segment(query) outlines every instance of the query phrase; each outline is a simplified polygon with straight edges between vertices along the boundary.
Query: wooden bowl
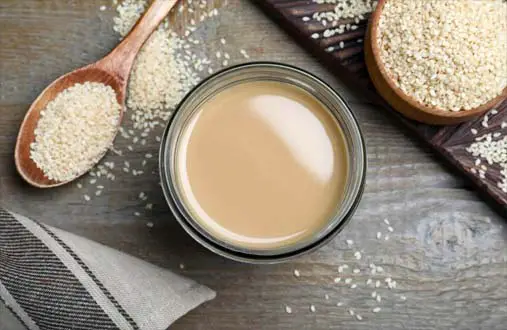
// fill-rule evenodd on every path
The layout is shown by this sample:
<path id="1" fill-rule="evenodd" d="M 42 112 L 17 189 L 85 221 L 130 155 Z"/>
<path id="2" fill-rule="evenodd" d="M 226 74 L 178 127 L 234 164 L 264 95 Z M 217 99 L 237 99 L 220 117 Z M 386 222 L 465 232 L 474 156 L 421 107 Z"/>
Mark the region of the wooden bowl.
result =
<path id="1" fill-rule="evenodd" d="M 471 110 L 453 111 L 444 110 L 434 107 L 426 106 L 420 103 L 397 87 L 387 72 L 380 57 L 380 50 L 377 42 L 377 38 L 379 31 L 379 21 L 386 2 L 391 0 L 379 0 L 377 7 L 370 20 L 366 35 L 365 44 L 365 61 L 372 81 L 379 94 L 396 110 L 411 119 L 428 124 L 437 125 L 444 125 L 457 124 L 479 116 L 483 114 L 507 97 L 507 86 L 500 95 L 480 106 Z"/>

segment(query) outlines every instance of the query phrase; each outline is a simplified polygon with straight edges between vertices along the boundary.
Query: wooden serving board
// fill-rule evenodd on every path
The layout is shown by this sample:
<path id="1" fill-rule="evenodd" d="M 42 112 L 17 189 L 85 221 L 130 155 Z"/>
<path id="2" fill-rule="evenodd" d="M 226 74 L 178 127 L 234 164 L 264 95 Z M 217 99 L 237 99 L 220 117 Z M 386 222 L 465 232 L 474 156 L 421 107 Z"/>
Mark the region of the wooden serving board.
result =
<path id="1" fill-rule="evenodd" d="M 502 122 L 507 122 L 507 99 L 494 108 L 498 111 L 495 115 L 488 113 L 488 125 L 483 125 L 483 117 L 459 125 L 451 126 L 433 126 L 417 123 L 406 118 L 394 111 L 377 93 L 369 77 L 364 59 L 363 44 L 369 16 L 360 21 L 356 30 L 326 38 L 311 38 L 314 33 L 321 35 L 327 27 L 320 22 L 311 19 L 315 12 L 333 11 L 335 4 L 317 4 L 310 0 L 252 0 L 301 44 L 331 70 L 345 83 L 367 95 L 374 102 L 380 105 L 399 118 L 400 122 L 427 143 L 441 156 L 447 161 L 453 171 L 459 172 L 471 180 L 480 194 L 491 206 L 505 217 L 507 217 L 507 193 L 498 187 L 498 182 L 502 180 L 501 169 L 498 164 L 490 165 L 483 160 L 482 164 L 488 167 L 482 178 L 477 170 L 476 159 L 466 150 L 478 137 L 488 133 L 501 132 L 502 128 Z M 354 24 L 353 19 L 343 19 L 339 24 Z M 476 134 L 472 134 L 472 129 L 478 130 Z M 302 17 L 310 17 L 305 22 Z M 342 41 L 344 48 L 339 47 Z"/>

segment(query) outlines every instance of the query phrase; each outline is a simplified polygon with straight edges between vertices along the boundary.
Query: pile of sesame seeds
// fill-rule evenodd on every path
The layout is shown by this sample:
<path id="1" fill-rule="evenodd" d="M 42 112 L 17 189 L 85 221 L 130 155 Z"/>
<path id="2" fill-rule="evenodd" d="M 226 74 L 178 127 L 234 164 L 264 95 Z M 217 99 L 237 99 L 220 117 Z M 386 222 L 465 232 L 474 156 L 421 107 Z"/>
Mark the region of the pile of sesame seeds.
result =
<path id="1" fill-rule="evenodd" d="M 366 318 L 370 318 L 382 311 L 382 304 L 394 299 L 398 301 L 406 301 L 407 297 L 402 294 L 394 293 L 398 288 L 398 283 L 383 266 L 370 262 L 371 258 L 364 255 L 364 252 L 356 248 L 356 243 L 349 238 L 345 242 L 350 255 L 348 263 L 344 263 L 337 266 L 337 271 L 336 275 L 332 280 L 331 285 L 339 291 L 340 297 L 346 297 L 352 295 L 356 297 L 361 293 L 356 288 L 367 289 L 371 291 L 365 298 L 368 309 L 355 307 L 353 302 L 346 302 L 341 299 L 333 301 L 331 294 L 325 294 L 323 304 L 328 306 L 330 302 L 336 307 L 341 308 L 354 319 L 361 321 Z M 377 233 L 376 238 L 381 241 L 387 241 L 389 236 L 394 230 L 389 219 L 382 219 L 381 225 L 385 228 Z M 288 304 L 282 306 L 287 314 L 292 314 L 296 312 L 296 306 Z M 318 309 L 317 302 L 312 302 L 305 308 L 312 313 L 316 313 Z M 298 280 L 306 275 L 300 270 L 296 268 L 293 272 L 293 276 Z M 354 293 L 344 294 L 344 290 L 354 290 Z"/>
<path id="2" fill-rule="evenodd" d="M 83 84 L 76 84 L 58 94 L 40 113 L 41 117 L 34 132 L 35 140 L 30 147 L 30 157 L 49 179 L 61 182 L 69 181 L 83 174 L 98 162 L 106 152 L 112 143 L 115 135 L 120 116 L 121 107 L 117 101 L 116 94 L 112 87 L 97 82 L 87 82 Z"/>
<path id="3" fill-rule="evenodd" d="M 471 133 L 476 136 L 473 143 L 466 149 L 474 158 L 473 166 L 469 169 L 471 173 L 478 175 L 480 179 L 485 179 L 488 171 L 491 167 L 499 167 L 500 177 L 496 183 L 503 193 L 507 193 L 507 136 L 502 134 L 502 130 L 507 128 L 507 122 L 501 122 L 499 130 L 479 135 L 479 130 L 476 128 L 470 128 Z M 490 129 L 489 119 L 498 114 L 497 109 L 493 109 L 482 118 L 481 125 L 483 129 Z"/>
<path id="4" fill-rule="evenodd" d="M 334 5 L 333 10 L 316 11 L 310 16 L 305 16 L 301 19 L 305 22 L 318 22 L 325 28 L 323 32 L 316 32 L 311 35 L 312 39 L 329 38 L 338 35 L 344 34 L 345 32 L 357 30 L 360 24 L 366 23 L 367 17 L 376 7 L 378 1 L 370 0 L 313 0 L 314 3 L 319 4 L 330 4 Z M 331 52 L 337 49 L 341 49 L 345 48 L 345 40 L 340 40 L 337 44 L 327 47 L 326 51 Z M 362 42 L 362 39 L 357 39 L 357 42 Z"/>
<path id="5" fill-rule="evenodd" d="M 454 111 L 469 110 L 480 106 L 500 95 L 507 86 L 507 2 L 500 0 L 467 0 L 453 1 L 431 0 L 421 1 L 399 0 L 386 2 L 379 21 L 378 45 L 381 59 L 389 76 L 402 91 L 423 105 L 446 111 Z"/>

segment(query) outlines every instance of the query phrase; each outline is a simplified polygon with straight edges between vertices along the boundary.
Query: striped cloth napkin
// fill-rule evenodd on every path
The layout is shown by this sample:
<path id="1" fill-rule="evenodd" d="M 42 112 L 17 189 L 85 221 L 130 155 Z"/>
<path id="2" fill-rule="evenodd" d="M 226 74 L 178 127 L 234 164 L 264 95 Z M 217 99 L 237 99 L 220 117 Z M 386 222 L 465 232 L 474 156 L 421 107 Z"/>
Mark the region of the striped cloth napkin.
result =
<path id="1" fill-rule="evenodd" d="M 0 330 L 100 330 L 104 329 L 135 330 L 165 330 L 172 323 L 192 309 L 204 302 L 213 299 L 215 294 L 212 290 L 160 268 L 89 240 L 45 225 L 16 214 L 6 211 L 0 207 Z"/>

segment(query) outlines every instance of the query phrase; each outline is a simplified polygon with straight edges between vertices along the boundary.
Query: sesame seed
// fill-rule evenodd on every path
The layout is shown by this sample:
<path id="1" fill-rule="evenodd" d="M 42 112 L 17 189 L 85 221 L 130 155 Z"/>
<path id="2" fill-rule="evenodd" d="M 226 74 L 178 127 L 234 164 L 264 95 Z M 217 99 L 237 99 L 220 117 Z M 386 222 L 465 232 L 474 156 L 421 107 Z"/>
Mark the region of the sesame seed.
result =
<path id="1" fill-rule="evenodd" d="M 311 306 L 310 304 L 310 311 L 313 313 L 317 312 L 316 311 L 316 307 L 312 304 Z"/>
<path id="2" fill-rule="evenodd" d="M 373 308 L 372 312 L 375 313 L 377 313 L 381 311 L 381 308 L 380 307 L 377 307 Z"/>
<path id="3" fill-rule="evenodd" d="M 359 274 L 360 273 L 360 269 L 354 269 L 353 272 L 355 274 Z"/>
<path id="4" fill-rule="evenodd" d="M 104 154 L 110 147 L 117 130 L 121 106 L 117 103 L 116 94 L 112 87 L 101 83 L 91 82 L 86 82 L 82 84 L 77 83 L 61 92 L 42 110 L 40 118 L 34 131 L 35 140 L 30 146 L 30 157 L 49 179 L 57 181 L 69 181 L 84 173 L 100 160 Z"/>
<path id="5" fill-rule="evenodd" d="M 381 232 L 377 232 L 377 236 L 376 234 L 377 239 L 381 239 L 382 235 L 382 233 Z"/>
<path id="6" fill-rule="evenodd" d="M 354 244 L 354 241 L 352 240 L 346 240 L 347 245 L 351 246 L 352 245 Z"/>
<path id="7" fill-rule="evenodd" d="M 390 225 L 390 223 L 388 219 L 387 218 L 383 220 L 386 225 Z"/>
<path id="8" fill-rule="evenodd" d="M 294 276 L 296 277 L 300 277 L 300 273 L 299 270 L 294 270 Z"/>
<path id="9" fill-rule="evenodd" d="M 352 279 L 351 278 L 347 278 L 346 280 L 345 278 L 345 282 L 346 284 L 350 284 L 352 281 Z"/>
<path id="10" fill-rule="evenodd" d="M 288 306 L 285 306 L 285 310 L 287 314 L 292 314 L 292 308 Z"/>
<path id="11" fill-rule="evenodd" d="M 393 232 L 394 231 L 393 227 L 389 226 L 388 229 L 389 232 Z"/>
<path id="12" fill-rule="evenodd" d="M 147 222 L 146 225 L 148 228 L 153 228 L 154 226 L 153 222 Z"/>
<path id="13" fill-rule="evenodd" d="M 83 196 L 85 200 L 86 201 L 90 201 L 91 199 L 89 195 L 85 195 Z"/>
<path id="14" fill-rule="evenodd" d="M 336 277 L 334 280 L 334 283 L 338 283 L 342 280 L 341 279 L 340 277 Z"/>
<path id="15" fill-rule="evenodd" d="M 377 41 L 380 51 L 380 57 L 392 82 L 406 94 L 412 97 L 419 103 L 446 111 L 464 111 L 479 107 L 499 95 L 507 85 L 507 79 L 501 74 L 507 72 L 507 62 L 504 57 L 507 52 L 507 21 L 505 17 L 507 1 L 489 1 L 486 7 L 483 1 L 468 0 L 452 1 L 430 0 L 421 1 L 399 0 L 385 6 L 380 16 L 378 37 Z M 476 54 L 481 54 L 481 66 L 476 63 Z M 485 120 L 481 125 L 487 128 L 489 123 Z M 431 79 L 437 73 L 437 79 Z M 483 70 L 484 66 L 491 69 Z"/>

